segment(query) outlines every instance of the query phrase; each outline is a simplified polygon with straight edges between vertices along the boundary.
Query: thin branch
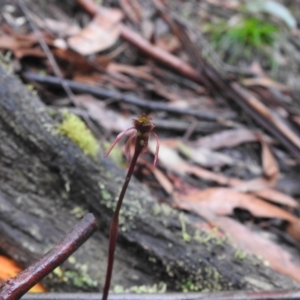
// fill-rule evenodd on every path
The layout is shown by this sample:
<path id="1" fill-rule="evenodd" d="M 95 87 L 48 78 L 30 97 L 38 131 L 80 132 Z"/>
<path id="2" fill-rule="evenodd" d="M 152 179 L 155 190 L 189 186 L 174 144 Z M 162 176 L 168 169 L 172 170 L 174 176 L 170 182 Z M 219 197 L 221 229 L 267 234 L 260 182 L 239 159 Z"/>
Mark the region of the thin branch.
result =
<path id="1" fill-rule="evenodd" d="M 15 300 L 19 299 L 36 284 L 63 262 L 85 242 L 98 228 L 95 217 L 91 213 L 87 213 L 74 227 L 55 247 L 18 275 L 6 281 L 6 283 L 0 288 L 0 300 Z"/>
<path id="2" fill-rule="evenodd" d="M 76 105 L 76 99 L 72 91 L 66 83 L 64 79 L 60 69 L 57 63 L 48 46 L 40 32 L 37 26 L 32 20 L 30 16 L 30 13 L 26 6 L 22 0 L 18 0 L 18 4 L 23 13 L 27 19 L 30 26 L 34 32 L 38 40 L 41 47 L 45 53 L 52 67 L 54 74 L 58 77 L 63 88 L 68 96 L 72 102 Z"/>
<path id="3" fill-rule="evenodd" d="M 89 93 L 102 98 L 108 98 L 139 106 L 140 107 L 150 109 L 153 111 L 166 111 L 172 113 L 178 114 L 191 115 L 202 119 L 209 120 L 218 121 L 216 120 L 232 119 L 236 117 L 236 115 L 234 112 L 226 111 L 219 112 L 208 111 L 193 109 L 188 109 L 173 107 L 167 104 L 162 102 L 154 101 L 143 99 L 113 91 L 94 86 L 88 85 L 83 83 L 79 83 L 71 80 L 65 80 L 65 83 L 73 90 L 78 92 Z M 39 83 L 49 84 L 59 86 L 60 82 L 58 78 L 51 76 L 45 76 L 30 72 L 24 72 L 23 75 L 25 79 L 38 82 Z"/>

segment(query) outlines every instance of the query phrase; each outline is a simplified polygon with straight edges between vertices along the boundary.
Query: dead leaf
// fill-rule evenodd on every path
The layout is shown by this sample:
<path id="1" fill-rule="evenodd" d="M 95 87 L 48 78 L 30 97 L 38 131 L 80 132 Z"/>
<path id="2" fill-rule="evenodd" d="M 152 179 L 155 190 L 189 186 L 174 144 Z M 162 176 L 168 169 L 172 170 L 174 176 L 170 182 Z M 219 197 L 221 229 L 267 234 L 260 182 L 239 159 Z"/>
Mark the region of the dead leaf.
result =
<path id="1" fill-rule="evenodd" d="M 141 162 L 152 172 L 156 179 L 160 184 L 167 194 L 171 195 L 173 192 L 174 188 L 172 183 L 171 182 L 164 173 L 157 168 L 153 169 L 151 164 L 145 160 L 143 159 L 138 160 Z"/>
<path id="2" fill-rule="evenodd" d="M 241 87 L 238 83 L 234 82 L 232 84 L 231 82 L 231 87 L 246 100 L 247 104 L 257 111 L 260 115 L 270 121 L 277 129 L 297 147 L 300 148 L 300 140 L 296 133 L 285 123 L 283 119 L 273 112 L 256 97 L 251 93 L 245 89 Z"/>
<path id="3" fill-rule="evenodd" d="M 218 7 L 222 7 L 226 9 L 231 9 L 235 10 L 239 8 L 241 4 L 240 3 L 238 0 L 222 1 L 224 0 L 207 0 L 207 2 L 212 4 Z"/>
<path id="4" fill-rule="evenodd" d="M 279 174 L 279 168 L 276 160 L 272 152 L 271 151 L 269 146 L 261 134 L 258 134 L 258 138 L 262 146 L 262 159 L 264 174 L 269 180 L 273 182 L 274 186 L 276 184 Z"/>
<path id="5" fill-rule="evenodd" d="M 262 161 L 264 174 L 264 178 L 256 178 L 250 181 L 244 182 L 240 185 L 236 185 L 235 188 L 236 190 L 244 192 L 249 192 L 263 190 L 267 189 L 276 185 L 279 175 L 279 168 L 276 160 L 273 154 L 270 149 L 268 144 L 260 133 L 256 133 L 257 137 L 261 144 L 262 148 Z"/>
<path id="6" fill-rule="evenodd" d="M 20 49 L 30 49 L 36 42 L 36 40 L 32 40 L 32 38 L 31 37 L 27 39 L 26 40 L 25 36 L 22 38 L 18 38 L 14 36 L 4 34 L 0 36 L 0 49 L 10 50 L 11 51 L 15 53 L 16 50 L 20 51 Z"/>
<path id="7" fill-rule="evenodd" d="M 56 35 L 65 36 L 71 36 L 76 34 L 80 31 L 80 27 L 76 24 L 74 23 L 70 24 L 66 22 L 60 21 L 53 19 L 47 18 L 43 20 L 40 20 L 44 23 L 42 27 L 52 32 Z"/>
<path id="8" fill-rule="evenodd" d="M 176 206 L 185 209 L 193 208 L 197 210 L 203 208 L 211 210 L 215 215 L 232 215 L 234 208 L 241 208 L 249 211 L 253 216 L 262 218 L 277 218 L 291 222 L 296 222 L 300 221 L 298 218 L 278 207 L 260 199 L 252 195 L 240 193 L 240 192 L 227 188 L 209 188 L 189 195 L 179 195 L 176 197 Z"/>
<path id="9" fill-rule="evenodd" d="M 230 240 L 239 248 L 247 253 L 255 255 L 262 258 L 266 262 L 269 264 L 271 268 L 280 273 L 288 276 L 296 281 L 300 282 L 300 268 L 299 264 L 293 258 L 290 253 L 289 253 L 271 241 L 265 238 L 263 238 L 248 229 L 236 221 L 232 219 L 227 217 L 213 216 L 209 215 L 210 222 L 212 222 L 222 230 L 226 232 Z"/>
<path id="10" fill-rule="evenodd" d="M 177 37 L 171 34 L 167 34 L 162 37 L 156 40 L 155 45 L 168 52 L 172 53 L 180 49 L 181 45 L 180 42 Z"/>
<path id="11" fill-rule="evenodd" d="M 154 81 L 154 78 L 151 74 L 150 76 L 150 71 L 148 67 L 146 66 L 139 67 L 128 65 L 114 63 L 110 63 L 107 67 L 107 71 L 110 72 L 114 73 L 118 72 L 119 73 L 123 73 L 149 81 Z"/>
<path id="12" fill-rule="evenodd" d="M 239 248 L 247 253 L 255 255 L 262 258 L 266 262 L 275 270 L 290 277 L 299 282 L 300 282 L 300 268 L 299 264 L 295 262 L 291 255 L 273 242 L 254 233 L 238 222 L 230 218 L 222 216 L 215 215 L 213 211 L 205 207 L 200 206 L 192 202 L 190 202 L 185 204 L 185 209 L 195 212 L 207 221 L 212 226 L 216 226 L 221 230 L 226 233 L 231 242 Z M 203 224 L 199 224 L 200 228 Z"/>
<path id="13" fill-rule="evenodd" d="M 286 232 L 297 241 L 300 242 L 300 223 L 299 221 L 297 222 L 292 222 L 287 225 Z"/>
<path id="14" fill-rule="evenodd" d="M 96 98 L 91 95 L 87 94 L 88 95 L 84 95 L 76 96 L 76 100 L 81 106 L 86 108 L 91 118 L 95 120 L 104 128 L 109 131 L 120 132 L 132 126 L 132 121 L 130 118 L 126 118 L 112 110 L 106 108 L 104 103 L 100 101 Z"/>
<path id="15" fill-rule="evenodd" d="M 52 51 L 56 58 L 65 63 L 66 64 L 67 62 L 70 66 L 66 69 L 71 69 L 77 72 L 84 73 L 90 73 L 94 71 L 95 69 L 89 61 L 83 56 L 78 53 L 71 50 L 70 49 L 54 48 Z"/>
<path id="16" fill-rule="evenodd" d="M 166 167 L 170 167 L 170 169 L 176 170 L 176 173 L 183 173 L 183 171 L 179 169 L 177 169 L 177 166 L 184 165 L 185 161 L 181 158 L 175 150 L 170 148 L 165 145 L 160 141 L 159 157 L 159 161 L 165 165 Z M 155 153 L 156 146 L 156 142 L 154 140 L 150 140 L 148 145 L 149 149 L 152 153 Z"/>
<path id="17" fill-rule="evenodd" d="M 255 142 L 257 141 L 257 137 L 255 133 L 249 130 L 244 128 L 239 129 L 227 130 L 209 135 L 203 137 L 199 139 L 194 143 L 195 145 L 203 147 L 214 150 L 222 148 L 230 148 L 238 146 L 240 144 L 248 142 Z"/>
<path id="18" fill-rule="evenodd" d="M 97 14 L 91 22 L 83 29 L 76 35 L 73 36 L 68 39 L 68 43 L 71 48 L 79 53 L 83 55 L 90 55 L 94 53 L 102 51 L 114 45 L 119 37 L 121 28 L 121 20 L 123 17 L 123 13 L 118 9 L 99 7 Z"/>
<path id="19" fill-rule="evenodd" d="M 215 173 L 198 166 L 191 165 L 181 158 L 177 152 L 173 148 L 178 147 L 179 141 L 177 140 L 172 140 L 161 140 L 161 144 L 159 156 L 160 163 L 161 163 L 170 170 L 178 174 L 192 174 L 200 178 L 207 180 L 212 181 L 224 186 L 238 187 L 247 186 L 247 182 L 241 180 L 237 178 L 228 177 L 221 174 Z M 282 205 L 286 205 L 292 207 L 298 207 L 299 205 L 297 201 L 293 198 L 276 190 L 270 189 L 269 188 L 265 189 L 256 190 L 252 186 L 251 193 L 259 197 Z M 149 143 L 149 150 L 154 154 L 156 145 L 151 139 Z"/>
<path id="20" fill-rule="evenodd" d="M 247 183 L 239 179 L 235 178 L 229 177 L 209 171 L 197 166 L 191 166 L 184 164 L 186 165 L 181 165 L 176 168 L 199 177 L 200 178 L 216 182 L 222 185 L 230 186 L 235 187 L 241 187 Z M 261 198 L 283 205 L 286 205 L 294 208 L 299 206 L 298 202 L 293 198 L 288 195 L 284 194 L 279 191 L 271 189 L 262 189 L 256 191 L 254 187 L 251 189 L 251 193 Z"/>
<path id="21" fill-rule="evenodd" d="M 1 256 L 0 254 L 0 280 L 1 280 L 5 281 L 11 277 L 13 277 L 20 273 L 22 270 L 14 261 L 4 256 Z M 39 282 L 38 284 L 31 288 L 29 292 L 33 293 L 37 293 L 46 292 L 46 290 Z"/>
<path id="22" fill-rule="evenodd" d="M 282 91 L 288 91 L 288 90 L 287 86 L 284 85 L 274 81 L 271 79 L 267 77 L 261 78 L 262 77 L 258 77 L 254 78 L 250 78 L 244 79 L 242 80 L 242 84 L 247 87 L 256 86 L 261 86 L 267 88 L 275 88 Z"/>

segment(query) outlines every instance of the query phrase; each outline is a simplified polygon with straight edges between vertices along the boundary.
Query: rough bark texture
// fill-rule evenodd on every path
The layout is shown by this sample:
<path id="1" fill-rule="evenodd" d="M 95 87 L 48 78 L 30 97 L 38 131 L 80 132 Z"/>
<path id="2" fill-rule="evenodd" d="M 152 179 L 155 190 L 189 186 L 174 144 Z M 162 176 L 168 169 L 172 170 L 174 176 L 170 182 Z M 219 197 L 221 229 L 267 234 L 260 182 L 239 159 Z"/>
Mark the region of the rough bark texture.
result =
<path id="1" fill-rule="evenodd" d="M 107 233 L 113 208 L 124 177 L 124 171 L 119 169 L 108 159 L 103 160 L 100 154 L 95 161 L 83 154 L 79 148 L 67 138 L 55 132 L 56 122 L 37 96 L 29 91 L 15 78 L 7 74 L 4 68 L 0 66 L 0 250 L 26 266 L 54 245 L 76 223 L 76 219 L 86 211 L 91 211 L 97 216 L 101 230 L 95 235 L 57 272 L 46 281 L 46 285 L 53 290 L 75 291 L 84 290 L 96 290 L 98 283 L 103 284 L 106 264 Z M 209 290 L 293 288 L 297 285 L 291 280 L 265 267 L 261 261 L 251 257 L 244 260 L 237 260 L 234 255 L 237 250 L 226 242 L 215 238 L 207 240 L 204 232 L 200 233 L 204 241 L 193 240 L 187 243 L 182 239 L 182 231 L 179 212 L 157 203 L 146 188 L 133 179 L 125 199 L 120 222 L 120 235 L 112 284 L 120 284 L 126 287 L 133 285 L 152 284 L 159 281 L 167 282 L 169 289 L 178 289 L 196 286 L 199 290 Z M 186 220 L 187 231 L 192 237 L 196 229 Z"/>

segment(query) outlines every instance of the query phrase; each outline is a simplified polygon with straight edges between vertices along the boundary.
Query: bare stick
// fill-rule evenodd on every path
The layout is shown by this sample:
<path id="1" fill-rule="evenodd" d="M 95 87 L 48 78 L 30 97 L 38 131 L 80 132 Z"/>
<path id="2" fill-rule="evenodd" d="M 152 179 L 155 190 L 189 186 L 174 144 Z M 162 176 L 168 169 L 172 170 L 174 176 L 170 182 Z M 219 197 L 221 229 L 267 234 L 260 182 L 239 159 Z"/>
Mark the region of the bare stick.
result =
<path id="1" fill-rule="evenodd" d="M 43 38 L 39 30 L 36 25 L 31 19 L 30 14 L 27 8 L 23 2 L 24 1 L 18 0 L 18 4 L 23 13 L 27 19 L 38 40 L 41 47 L 45 53 L 53 69 L 54 74 L 59 78 L 60 82 L 66 93 L 72 102 L 76 105 L 76 99 L 72 91 L 67 84 L 66 84 L 58 65 L 47 44 Z"/>
<path id="2" fill-rule="evenodd" d="M 15 300 L 19 299 L 30 289 L 52 271 L 63 262 L 85 242 L 96 230 L 98 228 L 95 217 L 91 213 L 87 213 L 82 220 L 77 223 L 70 233 L 65 236 L 60 243 L 34 263 L 18 275 L 6 281 L 0 290 L 0 300 Z"/>
<path id="3" fill-rule="evenodd" d="M 224 110 L 217 112 L 205 110 L 200 110 L 170 106 L 169 104 L 148 99 L 142 99 L 135 96 L 128 95 L 106 89 L 99 87 L 86 84 L 70 80 L 65 80 L 65 83 L 74 91 L 93 94 L 98 97 L 104 98 L 108 98 L 134 105 L 144 108 L 150 109 L 154 111 L 165 111 L 176 114 L 185 115 L 191 115 L 202 119 L 215 121 L 225 119 L 232 119 L 236 118 L 236 114 L 228 110 Z M 24 78 L 31 81 L 35 81 L 39 83 L 45 84 L 49 84 L 57 86 L 61 84 L 59 79 L 53 76 L 43 75 L 38 74 L 31 72 L 24 72 L 23 74 Z"/>

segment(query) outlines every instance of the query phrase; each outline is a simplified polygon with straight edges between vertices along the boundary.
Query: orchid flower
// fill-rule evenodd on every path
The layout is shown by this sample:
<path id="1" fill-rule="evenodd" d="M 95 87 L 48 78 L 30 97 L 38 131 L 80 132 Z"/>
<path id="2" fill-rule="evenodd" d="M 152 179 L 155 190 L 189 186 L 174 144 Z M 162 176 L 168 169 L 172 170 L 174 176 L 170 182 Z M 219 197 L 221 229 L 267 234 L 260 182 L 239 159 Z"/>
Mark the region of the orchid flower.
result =
<path id="1" fill-rule="evenodd" d="M 131 160 L 127 174 L 121 191 L 119 197 L 112 219 L 109 238 L 108 260 L 105 284 L 103 289 L 103 293 L 102 300 L 107 300 L 111 279 L 114 259 L 114 255 L 116 246 L 116 242 L 118 234 L 118 225 L 119 213 L 127 188 L 139 155 L 147 150 L 148 142 L 150 134 L 154 136 L 157 142 L 154 158 L 153 165 L 153 169 L 156 166 L 158 157 L 159 147 L 159 141 L 158 137 L 152 130 L 154 129 L 155 125 L 151 123 L 149 118 L 143 113 L 139 118 L 133 120 L 134 126 L 127 129 L 120 133 L 107 151 L 104 157 L 107 157 L 113 148 L 120 139 L 127 133 L 134 130 L 129 137 L 126 146 L 126 155 L 128 159 L 130 146 L 132 141 L 135 140 L 135 147 L 133 156 Z"/>
<path id="2" fill-rule="evenodd" d="M 156 166 L 158 157 L 159 147 L 159 141 L 158 137 L 152 130 L 154 129 L 155 125 L 151 123 L 149 118 L 143 113 L 138 119 L 133 119 L 135 125 L 121 132 L 116 138 L 105 154 L 104 158 L 109 155 L 113 148 L 124 135 L 130 131 L 134 130 L 134 132 L 130 135 L 126 144 L 126 149 L 125 153 L 127 158 L 129 157 L 129 151 L 131 143 L 135 138 L 135 153 L 141 154 L 143 152 L 147 151 L 149 136 L 151 134 L 154 136 L 157 142 L 156 149 L 154 157 L 153 168 Z"/>

